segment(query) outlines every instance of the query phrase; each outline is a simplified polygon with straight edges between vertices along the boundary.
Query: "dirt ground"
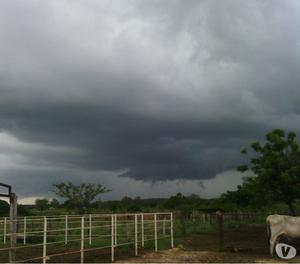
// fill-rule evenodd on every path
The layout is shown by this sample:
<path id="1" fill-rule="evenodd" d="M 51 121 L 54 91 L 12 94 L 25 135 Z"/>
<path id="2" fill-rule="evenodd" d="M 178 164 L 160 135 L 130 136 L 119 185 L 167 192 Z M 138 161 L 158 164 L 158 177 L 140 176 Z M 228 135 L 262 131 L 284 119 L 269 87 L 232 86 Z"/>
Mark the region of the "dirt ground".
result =
<path id="1" fill-rule="evenodd" d="M 298 263 L 300 262 L 300 257 L 297 257 L 292 260 L 288 261 L 281 260 L 278 258 L 272 258 L 265 254 L 260 254 L 257 252 L 245 253 L 241 253 L 209 251 L 188 251 L 177 248 L 172 249 L 155 253 L 151 252 L 146 254 L 139 257 L 131 258 L 124 261 L 119 261 L 117 262 L 135 263 L 133 262 L 140 263 L 196 263 L 241 263 L 239 262 L 246 263 L 285 263 L 289 262 Z"/>
<path id="2" fill-rule="evenodd" d="M 221 253 L 218 249 L 218 242 L 216 234 L 201 234 L 195 235 L 185 240 L 174 248 L 172 249 L 156 252 L 146 252 L 138 257 L 134 257 L 118 262 L 131 262 L 154 263 L 187 263 L 191 262 L 210 263 L 234 263 L 238 262 L 249 263 L 249 262 L 256 263 L 293 262 L 300 263 L 300 257 L 297 257 L 289 261 L 284 261 L 278 258 L 274 258 L 270 257 L 265 228 L 263 227 L 250 227 L 240 228 L 236 230 L 229 230 L 225 231 L 224 242 L 224 249 Z M 300 247 L 296 244 L 292 244 L 298 248 Z"/>

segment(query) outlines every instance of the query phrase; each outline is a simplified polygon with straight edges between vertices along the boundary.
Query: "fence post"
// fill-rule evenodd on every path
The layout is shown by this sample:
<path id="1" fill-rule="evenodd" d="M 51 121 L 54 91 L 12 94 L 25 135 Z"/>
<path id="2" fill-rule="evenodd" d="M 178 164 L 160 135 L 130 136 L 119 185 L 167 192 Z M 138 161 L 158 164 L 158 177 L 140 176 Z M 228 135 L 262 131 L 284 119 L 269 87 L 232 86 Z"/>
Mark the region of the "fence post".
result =
<path id="1" fill-rule="evenodd" d="M 142 212 L 141 217 L 141 237 L 142 247 L 144 247 L 144 215 Z"/>
<path id="2" fill-rule="evenodd" d="M 170 217 L 170 228 L 171 242 L 171 248 L 175 247 L 174 246 L 173 233 L 173 212 L 171 212 Z"/>
<path id="3" fill-rule="evenodd" d="M 155 240 L 155 250 L 157 253 L 158 248 L 157 239 L 157 215 L 158 214 L 154 213 L 154 230 L 155 234 L 154 232 Z"/>
<path id="4" fill-rule="evenodd" d="M 93 243 L 92 242 L 92 216 L 93 215 L 89 214 L 89 244 Z"/>
<path id="5" fill-rule="evenodd" d="M 114 229 L 114 244 L 117 245 L 117 215 L 115 215 L 114 218 L 115 218 Z"/>
<path id="6" fill-rule="evenodd" d="M 219 247 L 219 251 L 222 251 L 224 246 L 224 238 L 223 221 L 223 216 L 221 211 L 219 209 L 216 213 L 217 227 L 218 233 Z"/>
<path id="7" fill-rule="evenodd" d="M 6 233 L 7 223 L 7 219 L 5 216 L 4 220 L 4 224 L 3 235 L 3 243 L 6 244 L 6 235 L 7 231 Z"/>
<path id="8" fill-rule="evenodd" d="M 26 216 L 24 217 L 23 230 L 24 231 L 23 238 L 23 244 L 26 244 L 26 224 L 27 226 L 26 220 Z"/>
<path id="9" fill-rule="evenodd" d="M 162 231 L 164 237 L 166 234 L 166 216 L 164 216 L 163 221 L 163 231 L 162 229 L 163 233 Z"/>
<path id="10" fill-rule="evenodd" d="M 114 262 L 114 217 L 115 216 L 111 215 L 111 261 Z"/>
<path id="11" fill-rule="evenodd" d="M 10 198 L 10 227 L 9 225 L 10 233 L 10 244 L 9 257 L 9 261 L 10 263 L 14 263 L 15 262 L 16 254 L 16 241 L 17 223 L 17 197 L 15 193 L 11 193 Z"/>
<path id="12" fill-rule="evenodd" d="M 137 241 L 138 239 L 138 235 L 137 231 L 138 233 L 137 226 L 137 214 L 135 214 L 134 217 L 135 231 L 135 256 L 139 255 L 138 254 L 138 241 Z"/>
<path id="13" fill-rule="evenodd" d="M 238 213 L 239 212 L 235 211 L 235 221 L 236 221 L 240 220 L 238 218 Z"/>
<path id="14" fill-rule="evenodd" d="M 44 226 L 43 230 L 44 228 L 43 233 L 43 263 L 47 263 L 46 262 L 47 247 L 46 249 L 47 242 L 47 219 L 48 218 L 44 217 Z"/>
<path id="15" fill-rule="evenodd" d="M 66 215 L 65 218 L 65 244 L 69 243 L 68 242 L 68 215 Z"/>
<path id="16" fill-rule="evenodd" d="M 131 236 L 130 232 L 130 228 L 128 220 L 128 218 L 126 215 L 126 235 L 128 243 L 130 240 L 130 234 Z"/>
<path id="17" fill-rule="evenodd" d="M 84 263 L 84 217 L 85 216 L 81 217 L 81 251 L 80 249 L 81 253 L 81 259 L 80 263 Z"/>

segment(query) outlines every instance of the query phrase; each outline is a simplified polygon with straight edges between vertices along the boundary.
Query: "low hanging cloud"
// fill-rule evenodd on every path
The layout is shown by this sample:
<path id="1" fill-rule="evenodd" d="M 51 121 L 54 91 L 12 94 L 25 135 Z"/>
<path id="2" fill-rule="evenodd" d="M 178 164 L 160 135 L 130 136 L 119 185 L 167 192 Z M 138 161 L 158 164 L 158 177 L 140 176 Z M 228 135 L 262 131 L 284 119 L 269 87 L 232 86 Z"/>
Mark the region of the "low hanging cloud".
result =
<path id="1" fill-rule="evenodd" d="M 181 180 L 199 180 L 210 179 L 225 171 L 230 171 L 242 162 L 239 151 L 242 146 L 256 139 L 261 139 L 265 132 L 275 127 L 281 127 L 299 132 L 300 64 L 300 5 L 298 1 L 233 1 L 195 1 L 191 0 L 183 1 L 57 1 L 41 2 L 32 0 L 25 3 L 6 1 L 0 2 L 0 132 L 0 169 L 3 181 L 26 186 L 21 192 L 39 195 L 49 192 L 49 186 L 58 180 L 83 181 L 91 174 L 100 182 L 110 177 L 125 177 L 151 183 Z M 37 181 L 40 187 L 29 187 Z"/>

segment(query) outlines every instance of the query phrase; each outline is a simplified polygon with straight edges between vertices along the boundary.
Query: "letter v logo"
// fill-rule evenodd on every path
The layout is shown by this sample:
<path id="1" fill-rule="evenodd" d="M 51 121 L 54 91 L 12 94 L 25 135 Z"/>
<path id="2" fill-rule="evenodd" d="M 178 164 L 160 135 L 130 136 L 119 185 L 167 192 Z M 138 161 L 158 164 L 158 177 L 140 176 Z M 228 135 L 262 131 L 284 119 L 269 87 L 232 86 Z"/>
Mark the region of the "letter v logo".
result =
<path id="1" fill-rule="evenodd" d="M 289 245 L 282 243 L 278 243 L 275 248 L 276 252 L 278 256 L 279 257 L 283 259 L 291 259 L 295 257 L 297 252 L 295 248 Z"/>
<path id="2" fill-rule="evenodd" d="M 282 255 L 285 257 L 287 257 L 290 250 L 290 247 L 281 246 L 283 247 L 281 247 Z"/>

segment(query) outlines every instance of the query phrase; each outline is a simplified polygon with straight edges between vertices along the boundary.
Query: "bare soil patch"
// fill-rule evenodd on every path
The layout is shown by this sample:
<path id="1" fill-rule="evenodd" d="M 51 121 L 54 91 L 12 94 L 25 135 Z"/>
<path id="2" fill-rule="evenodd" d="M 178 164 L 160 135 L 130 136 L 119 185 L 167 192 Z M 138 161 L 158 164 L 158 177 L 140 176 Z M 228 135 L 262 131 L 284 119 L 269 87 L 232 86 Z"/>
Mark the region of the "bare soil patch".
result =
<path id="1" fill-rule="evenodd" d="M 284 261 L 278 258 L 272 258 L 267 254 L 263 254 L 256 251 L 251 253 L 231 252 L 204 251 L 188 251 L 177 248 L 172 249 L 154 253 L 155 252 L 147 253 L 139 257 L 131 258 L 122 262 L 135 263 L 133 262 L 140 263 L 250 263 L 285 263 L 289 262 L 298 263 L 300 262 L 300 258 L 298 256 L 292 260 L 288 261 Z"/>
<path id="2" fill-rule="evenodd" d="M 289 261 L 284 261 L 278 258 L 272 258 L 269 253 L 266 232 L 264 226 L 251 227 L 247 226 L 232 230 L 226 230 L 224 240 L 224 251 L 219 252 L 218 247 L 218 242 L 216 234 L 200 234 L 194 235 L 186 239 L 174 249 L 156 252 L 147 252 L 140 256 L 128 259 L 123 262 L 162 263 L 191 263 L 195 262 L 206 263 L 255 263 L 294 262 L 300 263 L 300 257 L 297 257 Z"/>

